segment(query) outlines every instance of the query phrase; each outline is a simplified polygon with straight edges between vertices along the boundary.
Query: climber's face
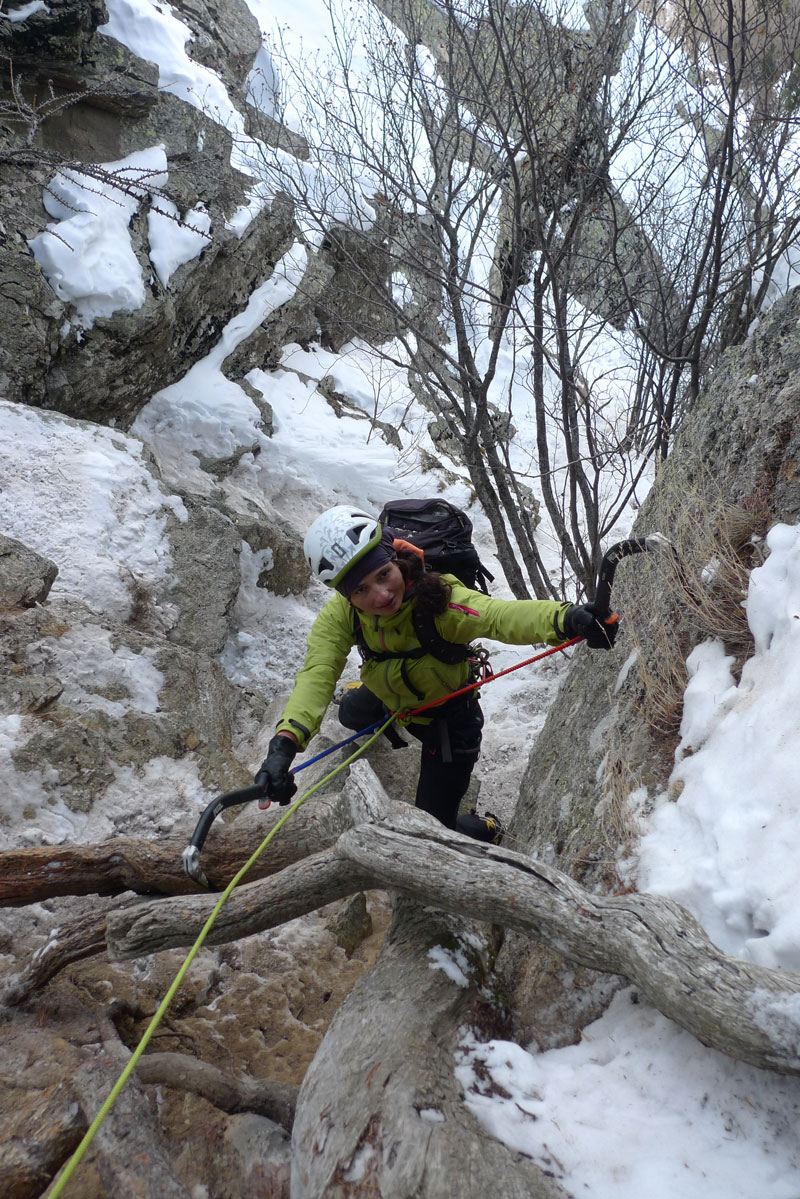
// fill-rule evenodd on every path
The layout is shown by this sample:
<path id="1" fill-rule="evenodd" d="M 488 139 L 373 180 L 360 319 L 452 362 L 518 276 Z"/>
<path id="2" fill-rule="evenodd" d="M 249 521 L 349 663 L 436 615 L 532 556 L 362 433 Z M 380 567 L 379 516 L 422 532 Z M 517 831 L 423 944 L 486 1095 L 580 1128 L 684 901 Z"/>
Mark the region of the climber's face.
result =
<path id="1" fill-rule="evenodd" d="M 350 595 L 350 601 L 357 609 L 367 615 L 380 616 L 392 615 L 400 609 L 405 593 L 405 581 L 396 561 L 391 561 L 365 576 Z"/>

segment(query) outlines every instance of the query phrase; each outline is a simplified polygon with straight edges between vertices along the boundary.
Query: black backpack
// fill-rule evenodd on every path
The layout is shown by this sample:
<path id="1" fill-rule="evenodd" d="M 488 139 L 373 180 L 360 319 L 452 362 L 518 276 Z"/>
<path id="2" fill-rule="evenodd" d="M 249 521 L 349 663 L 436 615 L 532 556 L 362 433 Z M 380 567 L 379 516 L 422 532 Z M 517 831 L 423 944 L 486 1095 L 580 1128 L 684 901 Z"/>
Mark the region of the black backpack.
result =
<path id="1" fill-rule="evenodd" d="M 468 588 L 480 590 L 488 595 L 487 579 L 490 583 L 495 578 L 483 565 L 472 542 L 472 523 L 463 511 L 441 498 L 390 501 L 383 508 L 378 518 L 382 526 L 389 526 L 397 537 L 407 541 L 424 551 L 426 564 L 433 570 L 454 575 Z"/>
<path id="2" fill-rule="evenodd" d="M 493 581 L 494 576 L 483 566 L 472 543 L 472 523 L 464 512 L 444 499 L 390 501 L 385 505 L 378 518 L 382 526 L 391 528 L 396 536 L 424 550 L 426 565 L 439 572 L 453 574 L 467 587 L 488 593 L 486 579 Z M 400 658 L 402 676 L 408 688 L 421 700 L 425 697 L 412 685 L 405 662 L 429 654 L 448 665 L 472 659 L 483 660 L 485 653 L 474 646 L 450 643 L 437 631 L 434 616 L 423 616 L 415 611 L 413 619 L 414 629 L 421 647 L 410 651 L 383 652 L 371 650 L 366 645 L 357 612 L 354 612 L 354 636 L 361 658 L 382 661 Z"/>

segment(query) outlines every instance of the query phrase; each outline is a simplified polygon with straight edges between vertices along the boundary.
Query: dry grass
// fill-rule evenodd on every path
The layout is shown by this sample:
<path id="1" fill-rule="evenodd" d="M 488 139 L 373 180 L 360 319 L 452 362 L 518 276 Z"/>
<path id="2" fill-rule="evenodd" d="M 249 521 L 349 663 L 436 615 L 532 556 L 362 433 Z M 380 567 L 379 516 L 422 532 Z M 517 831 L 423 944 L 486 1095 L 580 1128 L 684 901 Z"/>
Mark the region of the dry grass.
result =
<path id="1" fill-rule="evenodd" d="M 680 726 L 684 692 L 688 679 L 686 659 L 694 646 L 707 638 L 719 639 L 733 660 L 736 675 L 753 651 L 753 642 L 744 607 L 751 570 L 763 561 L 764 538 L 771 519 L 766 500 L 756 496 L 743 504 L 733 504 L 724 495 L 706 467 L 696 461 L 689 472 L 684 466 L 678 481 L 659 488 L 660 500 L 651 510 L 651 528 L 663 531 L 674 548 L 674 555 L 647 555 L 645 568 L 637 574 L 634 596 L 626 624 L 637 650 L 645 717 L 652 728 L 667 739 L 675 740 Z"/>
<path id="2" fill-rule="evenodd" d="M 605 841 L 613 852 L 615 858 L 628 856 L 641 833 L 639 822 L 631 808 L 630 797 L 642 784 L 642 780 L 631 767 L 627 745 L 621 737 L 618 730 L 612 727 L 607 740 L 604 781 L 604 801 L 600 816 L 600 825 Z"/>
<path id="3" fill-rule="evenodd" d="M 639 711 L 652 732 L 647 766 L 669 773 L 679 734 L 688 675 L 686 660 L 693 647 L 707 638 L 719 639 L 732 659 L 736 678 L 754 648 L 744 606 L 751 570 L 764 560 L 765 536 L 772 519 L 766 500 L 757 496 L 740 505 L 729 502 L 704 467 L 695 465 L 690 488 L 683 469 L 675 490 L 662 478 L 661 505 L 649 508 L 648 532 L 663 531 L 674 548 L 674 554 L 646 554 L 623 576 L 621 600 L 626 635 L 635 647 L 640 688 Z M 610 865 L 632 853 L 642 830 L 629 798 L 645 781 L 637 770 L 625 729 L 613 726 L 608 734 L 603 803 L 598 811 L 602 858 Z M 654 749 L 661 760 L 660 768 L 651 755 Z"/>

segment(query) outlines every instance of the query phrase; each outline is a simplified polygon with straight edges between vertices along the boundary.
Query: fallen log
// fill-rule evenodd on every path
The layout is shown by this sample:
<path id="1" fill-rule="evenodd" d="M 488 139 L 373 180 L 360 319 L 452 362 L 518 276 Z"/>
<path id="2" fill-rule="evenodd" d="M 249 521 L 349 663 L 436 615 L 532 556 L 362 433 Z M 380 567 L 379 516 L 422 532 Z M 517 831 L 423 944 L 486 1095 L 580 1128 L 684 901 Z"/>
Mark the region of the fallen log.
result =
<path id="1" fill-rule="evenodd" d="M 629 979 L 653 1005 L 702 1041 L 738 1060 L 781 1073 L 800 1074 L 799 977 L 750 964 L 720 952 L 685 908 L 665 898 L 644 894 L 605 896 L 588 892 L 568 876 L 525 855 L 498 847 L 481 845 L 444 828 L 432 818 L 403 804 L 389 804 L 368 764 L 355 763 L 347 788 L 354 826 L 340 836 L 335 847 L 263 880 L 240 886 L 223 906 L 206 941 L 217 945 L 276 926 L 360 890 L 387 889 L 424 904 L 474 920 L 502 925 L 544 942 L 569 961 Z M 126 959 L 193 943 L 209 916 L 218 897 L 206 895 L 143 901 L 106 915 L 106 941 L 111 958 Z"/>
<path id="2" fill-rule="evenodd" d="M 65 895 L 114 895 L 129 891 L 144 895 L 171 895 L 194 894 L 203 889 L 186 874 L 180 856 L 192 836 L 194 822 L 155 841 L 143 838 L 119 837 L 99 843 L 34 847 L 0 852 L 0 906 L 21 906 Z M 348 802 L 338 792 L 320 796 L 299 809 L 251 869 L 250 879 L 264 878 L 333 844 L 351 820 Z M 222 891 L 285 810 L 276 807 L 261 813 L 252 806 L 237 813 L 235 820 L 217 821 L 211 828 L 203 854 L 203 865 L 212 887 Z"/>
<path id="3" fill-rule="evenodd" d="M 252 884 L 237 887 L 222 908 L 205 940 L 205 945 L 219 945 L 278 926 L 366 888 L 372 872 L 359 870 L 345 861 L 332 849 L 291 866 L 279 874 Z M 193 945 L 219 897 L 205 893 L 201 895 L 139 902 L 135 908 L 109 912 L 106 922 L 107 947 L 112 960 L 125 960 L 172 948 Z"/>
<path id="4" fill-rule="evenodd" d="M 92 912 L 61 927 L 54 928 L 45 944 L 22 963 L 18 971 L 6 976 L 0 986 L 0 1005 L 14 1006 L 24 1002 L 31 995 L 44 986 L 64 968 L 78 961 L 106 952 L 106 919 L 110 904 L 106 902 L 97 906 Z M 117 900 L 113 907 L 116 912 L 124 910 Z"/>
<path id="5" fill-rule="evenodd" d="M 569 1199 L 563 1187 L 526 1156 L 506 1147 L 476 1121 L 465 1104 L 453 1066 L 464 1026 L 480 1021 L 487 1006 L 485 984 L 491 969 L 491 949 L 477 927 L 401 899 L 375 967 L 342 1004 L 305 1075 L 299 1094 L 293 1135 L 292 1199 L 344 1199 L 348 1196 L 391 1196 L 395 1199 L 443 1199 L 500 1196 L 504 1199 Z"/>
<path id="6" fill-rule="evenodd" d="M 270 1080 L 258 1080 L 224 1071 L 212 1065 L 182 1053 L 161 1052 L 143 1055 L 136 1066 L 136 1074 L 141 1084 L 160 1085 L 196 1094 L 207 1100 L 215 1107 L 229 1114 L 249 1112 L 264 1116 L 291 1132 L 297 1098 L 297 1087 Z"/>
<path id="7" fill-rule="evenodd" d="M 644 894 L 605 896 L 589 893 L 569 877 L 520 853 L 480 844 L 445 829 L 432 818 L 405 805 L 391 805 L 391 815 L 377 824 L 363 823 L 341 835 L 335 849 L 272 878 L 242 887 L 225 907 L 208 940 L 218 943 L 275 926 L 284 904 L 290 918 L 361 889 L 386 889 L 453 914 L 512 928 L 544 942 L 569 961 L 624 977 L 636 985 L 652 1004 L 702 1041 L 738 1060 L 781 1073 L 800 1074 L 800 1020 L 791 1012 L 800 994 L 800 978 L 729 957 L 717 948 L 686 909 L 665 898 Z M 182 901 L 141 902 L 135 909 L 108 913 L 107 934 L 111 957 L 125 958 L 192 943 L 208 916 L 214 899 L 200 896 Z"/>
<path id="8" fill-rule="evenodd" d="M 256 902 L 269 904 L 271 924 L 254 927 L 274 927 L 327 903 L 329 869 L 324 860 L 299 863 L 294 894 L 286 871 L 295 862 L 295 855 L 302 857 L 317 846 L 333 843 L 343 828 L 365 819 L 379 819 L 388 801 L 371 770 L 366 767 L 351 776 L 342 791 L 321 796 L 318 802 L 300 808 L 281 830 L 281 837 L 267 847 L 265 873 L 274 868 L 282 869 L 281 884 L 273 893 L 262 894 Z M 48 941 L 0 985 L 0 1005 L 13 1006 L 22 1003 L 68 965 L 76 961 L 106 952 L 106 917 L 110 906 L 107 900 L 87 916 L 54 929 Z M 247 913 L 251 895 L 240 887 L 224 907 L 209 942 L 227 941 L 247 934 L 236 931 L 231 935 L 226 932 L 229 921 L 242 928 L 263 919 L 263 912 Z M 225 825 L 210 833 L 209 874 L 215 878 L 221 869 L 213 857 L 215 836 L 225 836 Z M 247 839 L 247 821 L 237 821 L 236 835 L 243 841 Z M 341 895 L 350 894 L 350 886 L 358 878 L 354 871 L 350 879 L 340 883 Z M 180 867 L 180 886 L 197 888 Z M 118 914 L 138 902 L 131 899 L 126 903 L 113 905 Z M 258 877 L 259 858 L 248 877 Z M 253 850 L 249 844 L 242 854 L 243 862 Z M 176 944 L 187 944 L 179 929 Z M 192 900 L 187 898 L 185 902 L 191 920 Z M 320 885 L 324 889 L 317 903 L 317 889 Z M 288 828 L 292 835 L 286 837 L 288 845 L 282 844 Z M 202 898 L 209 899 L 209 893 L 202 890 Z M 218 899 L 215 894 L 211 900 L 212 908 Z M 335 887 L 331 897 L 338 897 Z M 289 864 L 279 867 L 281 860 Z M 188 943 L 196 939 L 196 931 Z"/>

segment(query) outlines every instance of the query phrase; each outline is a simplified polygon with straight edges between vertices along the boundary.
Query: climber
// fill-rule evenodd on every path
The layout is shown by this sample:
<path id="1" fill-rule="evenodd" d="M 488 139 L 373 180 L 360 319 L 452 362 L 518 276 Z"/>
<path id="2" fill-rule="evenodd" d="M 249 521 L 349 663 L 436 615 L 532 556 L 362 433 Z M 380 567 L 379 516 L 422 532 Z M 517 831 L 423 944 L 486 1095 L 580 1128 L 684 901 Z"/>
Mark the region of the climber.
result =
<path id="1" fill-rule="evenodd" d="M 353 645 L 361 650 L 361 686 L 346 689 L 339 707 L 340 723 L 356 731 L 399 711 L 398 723 L 421 744 L 421 762 L 415 804 L 447 826 L 486 842 L 497 841 L 503 830 L 495 816 L 457 815 L 480 750 L 483 721 L 477 690 L 449 700 L 445 698 L 474 678 L 477 637 L 518 645 L 543 642 L 554 646 L 579 635 L 593 648 L 611 648 L 618 629 L 617 617 L 602 619 L 592 606 L 549 601 L 501 600 L 464 587 L 455 576 L 427 570 L 420 550 L 395 536 L 393 531 L 356 507 L 341 505 L 324 512 L 311 524 L 304 541 L 304 552 L 311 570 L 335 592 L 316 618 L 309 635 L 305 660 L 255 780 L 268 800 L 287 805 L 296 791 L 291 769 L 292 760 L 318 730 Z M 403 713 L 440 698 L 446 702 L 414 718 L 403 718 Z"/>

